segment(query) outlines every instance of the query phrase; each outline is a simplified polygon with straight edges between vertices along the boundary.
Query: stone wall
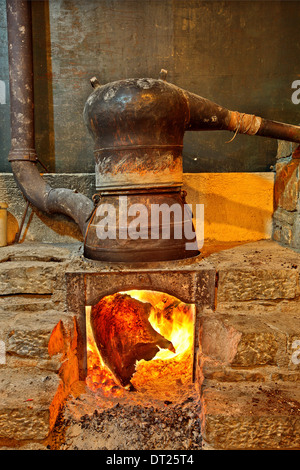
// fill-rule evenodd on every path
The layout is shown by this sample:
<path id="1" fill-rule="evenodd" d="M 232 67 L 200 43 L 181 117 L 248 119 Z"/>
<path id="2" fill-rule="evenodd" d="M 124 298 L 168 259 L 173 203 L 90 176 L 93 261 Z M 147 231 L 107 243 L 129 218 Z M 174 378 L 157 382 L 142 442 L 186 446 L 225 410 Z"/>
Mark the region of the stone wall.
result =
<path id="1" fill-rule="evenodd" d="M 275 168 L 276 170 L 276 176 L 274 192 L 273 239 L 285 245 L 296 249 L 300 249 L 300 197 L 299 193 L 300 175 L 300 150 L 297 144 L 293 144 L 288 142 L 280 141 L 278 146 L 277 161 Z"/>
<path id="2" fill-rule="evenodd" d="M 300 290 L 299 279 L 300 255 L 271 241 L 265 241 L 246 245 L 211 255 L 208 259 L 215 268 L 218 275 L 215 309 L 206 311 L 202 318 L 201 340 L 202 352 L 199 356 L 200 379 L 202 383 L 201 391 L 204 447 L 222 449 L 279 449 L 300 447 L 300 396 L 299 392 L 300 370 L 300 325 L 299 306 Z"/>
<path id="3" fill-rule="evenodd" d="M 27 246 L 18 245 L 18 247 L 1 248 L 0 279 L 0 340 L 4 346 L 5 352 L 0 369 L 0 394 L 1 398 L 0 421 L 0 446 L 16 447 L 21 442 L 29 441 L 31 446 L 36 446 L 38 442 L 47 438 L 50 427 L 50 407 L 59 386 L 60 380 L 58 374 L 61 364 L 56 355 L 52 360 L 48 352 L 48 344 L 51 333 L 57 323 L 61 320 L 67 325 L 71 323 L 67 313 L 65 296 L 64 275 L 63 266 L 69 255 L 69 251 L 60 248 L 35 245 L 32 249 Z"/>

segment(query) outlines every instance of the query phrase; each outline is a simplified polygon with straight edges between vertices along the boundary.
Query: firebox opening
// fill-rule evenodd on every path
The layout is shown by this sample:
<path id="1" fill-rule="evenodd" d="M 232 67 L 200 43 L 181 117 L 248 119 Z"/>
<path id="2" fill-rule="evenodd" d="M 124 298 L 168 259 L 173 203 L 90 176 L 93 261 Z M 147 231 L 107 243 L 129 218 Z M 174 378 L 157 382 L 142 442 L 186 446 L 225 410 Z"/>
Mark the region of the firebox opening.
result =
<path id="1" fill-rule="evenodd" d="M 137 395 L 144 394 L 149 398 L 174 400 L 177 395 L 182 397 L 186 392 L 189 396 L 193 385 L 194 324 L 195 316 L 195 306 L 184 302 L 166 293 L 147 290 L 131 290 L 106 296 L 95 305 L 86 307 L 87 351 L 87 384 L 90 389 L 98 394 L 113 397 L 128 396 L 129 391 L 135 391 Z"/>

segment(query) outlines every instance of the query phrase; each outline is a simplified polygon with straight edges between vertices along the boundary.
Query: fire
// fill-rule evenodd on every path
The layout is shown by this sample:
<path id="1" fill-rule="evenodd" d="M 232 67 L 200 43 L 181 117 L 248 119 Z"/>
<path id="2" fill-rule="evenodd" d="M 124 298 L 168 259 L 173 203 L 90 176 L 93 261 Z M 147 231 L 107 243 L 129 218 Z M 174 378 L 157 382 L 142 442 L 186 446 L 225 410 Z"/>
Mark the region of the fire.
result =
<path id="1" fill-rule="evenodd" d="M 135 299 L 152 305 L 149 321 L 154 329 L 173 344 L 175 352 L 173 352 L 168 349 L 160 349 L 151 361 L 138 361 L 136 365 L 136 373 L 134 374 L 133 381 L 135 387 L 144 386 L 147 380 L 159 379 L 162 374 L 169 376 L 168 372 L 168 368 L 177 375 L 174 379 L 180 380 L 190 367 L 193 348 L 194 330 L 194 305 L 184 303 L 174 297 L 164 293 L 144 290 L 130 290 L 119 294 L 126 294 Z M 87 326 L 88 364 L 87 385 L 94 391 L 101 391 L 104 395 L 117 396 L 122 396 L 125 392 L 124 388 L 118 385 L 116 379 L 104 363 L 100 355 L 93 336 L 93 332 L 89 320 L 91 307 L 86 307 Z"/>
<path id="2" fill-rule="evenodd" d="M 192 349 L 193 345 L 194 313 L 194 305 L 186 304 L 171 296 L 163 293 L 150 291 L 138 290 L 126 292 L 132 297 L 143 302 L 149 302 L 153 307 L 149 320 L 153 328 L 166 338 L 172 342 L 176 352 L 174 353 L 166 349 L 161 349 L 156 355 L 153 360 L 158 359 L 166 360 L 175 358 L 179 361 L 188 349 Z"/>

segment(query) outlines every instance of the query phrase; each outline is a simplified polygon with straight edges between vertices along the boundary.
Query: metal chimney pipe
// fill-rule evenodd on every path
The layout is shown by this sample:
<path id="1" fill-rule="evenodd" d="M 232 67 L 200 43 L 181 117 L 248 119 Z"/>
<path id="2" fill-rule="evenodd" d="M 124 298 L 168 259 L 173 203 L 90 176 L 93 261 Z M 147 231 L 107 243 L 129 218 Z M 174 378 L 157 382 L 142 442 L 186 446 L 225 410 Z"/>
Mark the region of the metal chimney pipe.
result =
<path id="1" fill-rule="evenodd" d="M 90 199 L 83 195 L 64 188 L 54 189 L 44 181 L 37 168 L 37 156 L 35 148 L 34 127 L 33 80 L 31 9 L 31 1 L 21 0 L 7 0 L 8 54 L 9 58 L 10 95 L 11 115 L 11 147 L 9 158 L 14 176 L 20 188 L 27 200 L 40 210 L 50 214 L 59 213 L 71 217 L 79 226 L 83 235 L 85 234 L 88 221 L 94 209 L 94 204 Z"/>

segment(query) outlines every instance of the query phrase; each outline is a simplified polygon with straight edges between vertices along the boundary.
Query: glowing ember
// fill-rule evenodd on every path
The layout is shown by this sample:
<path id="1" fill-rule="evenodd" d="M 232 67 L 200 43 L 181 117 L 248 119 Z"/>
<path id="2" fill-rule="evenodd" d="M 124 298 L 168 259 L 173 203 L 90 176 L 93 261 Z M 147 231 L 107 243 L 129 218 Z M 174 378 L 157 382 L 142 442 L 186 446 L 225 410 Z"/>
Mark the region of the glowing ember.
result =
<path id="1" fill-rule="evenodd" d="M 126 294 L 135 299 L 152 305 L 149 321 L 153 328 L 155 330 L 172 343 L 175 349 L 175 353 L 167 349 L 160 349 L 151 361 L 146 361 L 142 360 L 137 362 L 136 369 L 132 382 L 137 389 L 140 385 L 144 387 L 147 381 L 160 380 L 165 383 L 164 377 L 169 379 L 171 374 L 174 381 L 186 381 L 186 375 L 191 373 L 191 360 L 193 348 L 194 326 L 194 305 L 186 304 L 175 298 L 167 294 L 152 291 L 138 290 L 131 290 L 120 294 Z M 87 327 L 88 359 L 88 364 L 87 385 L 94 391 L 100 391 L 105 395 L 122 396 L 125 392 L 124 388 L 116 384 L 117 380 L 113 376 L 112 372 L 105 365 L 100 355 L 94 339 L 92 329 L 90 323 L 90 317 L 91 307 L 86 307 Z M 113 296 L 109 296 L 110 301 Z"/>

